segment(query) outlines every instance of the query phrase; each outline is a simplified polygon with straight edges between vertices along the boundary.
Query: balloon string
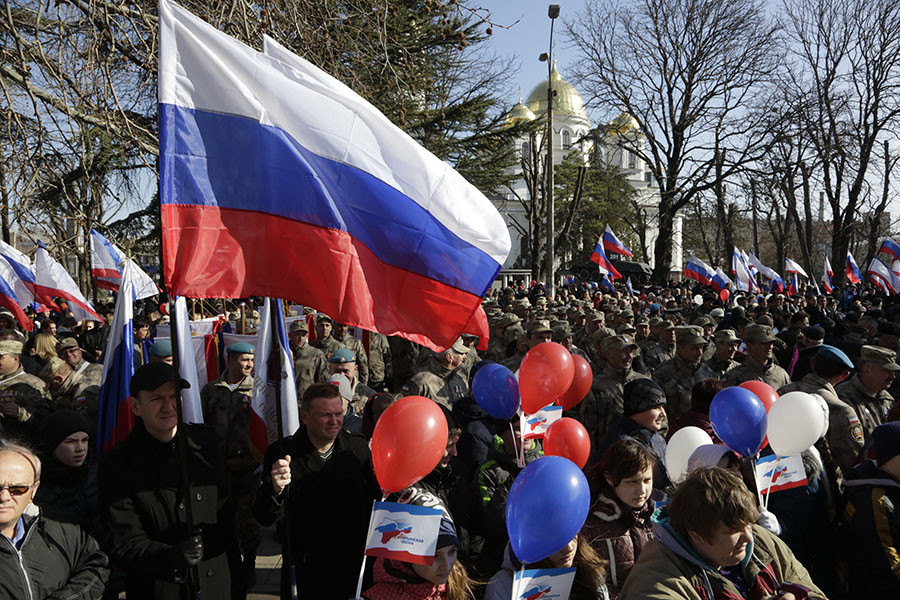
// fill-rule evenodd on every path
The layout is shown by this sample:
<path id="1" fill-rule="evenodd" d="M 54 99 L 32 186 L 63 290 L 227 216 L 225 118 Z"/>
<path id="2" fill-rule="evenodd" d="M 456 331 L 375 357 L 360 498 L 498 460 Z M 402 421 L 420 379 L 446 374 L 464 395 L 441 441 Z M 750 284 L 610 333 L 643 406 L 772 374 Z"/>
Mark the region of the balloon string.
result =
<path id="1" fill-rule="evenodd" d="M 512 423 L 510 421 L 509 426 L 512 440 L 514 448 L 514 452 L 517 457 L 518 457 L 519 453 L 517 441 L 517 437 L 514 430 Z"/>
<path id="2" fill-rule="evenodd" d="M 764 500 L 762 494 L 762 488 L 761 488 L 757 472 L 757 460 L 759 455 L 758 453 L 751 458 L 752 472 L 757 493 L 758 501 L 760 507 L 765 509 Z"/>
<path id="3" fill-rule="evenodd" d="M 776 456 L 776 460 L 774 462 L 772 467 L 771 474 L 768 478 L 768 482 L 765 489 L 765 504 L 764 509 L 768 511 L 768 506 L 769 500 L 771 493 L 771 487 L 773 483 L 774 475 L 776 467 L 781 458 Z"/>

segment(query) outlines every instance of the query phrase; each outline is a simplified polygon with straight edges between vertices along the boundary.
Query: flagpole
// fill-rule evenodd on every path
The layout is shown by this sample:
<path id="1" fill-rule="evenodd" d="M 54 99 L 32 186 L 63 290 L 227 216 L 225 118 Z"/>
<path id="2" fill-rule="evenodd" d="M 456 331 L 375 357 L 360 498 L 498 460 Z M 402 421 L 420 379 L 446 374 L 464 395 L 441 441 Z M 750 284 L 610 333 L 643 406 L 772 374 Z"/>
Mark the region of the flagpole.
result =
<path id="1" fill-rule="evenodd" d="M 276 408 L 276 423 L 279 441 L 284 438 L 283 429 L 283 417 L 281 397 L 282 381 L 282 349 L 280 344 L 279 325 L 283 323 L 281 299 L 269 298 L 271 341 L 271 354 L 268 366 L 272 368 L 274 380 L 274 392 Z M 291 537 L 293 533 L 290 524 L 290 508 L 289 499 L 291 487 L 289 483 L 283 490 L 283 504 L 285 508 L 283 515 L 285 533 L 282 552 L 282 559 L 288 566 L 290 591 L 292 600 L 298 600 L 298 587 L 296 573 L 296 568 L 293 562 L 293 557 Z"/>
<path id="2" fill-rule="evenodd" d="M 187 454 L 184 416 L 182 402 L 182 391 L 180 382 L 176 382 L 176 407 L 177 417 L 176 440 L 177 454 L 180 473 L 180 484 L 182 500 L 185 508 L 185 517 L 189 538 L 195 535 L 195 528 L 190 489 L 190 479 Z M 180 358 L 178 340 L 178 316 L 174 298 L 170 300 L 170 334 L 172 350 L 173 366 L 180 380 Z M 198 566 L 194 565 L 189 570 L 187 581 L 188 591 L 194 598 L 199 599 L 201 595 L 199 584 L 200 580 Z"/>

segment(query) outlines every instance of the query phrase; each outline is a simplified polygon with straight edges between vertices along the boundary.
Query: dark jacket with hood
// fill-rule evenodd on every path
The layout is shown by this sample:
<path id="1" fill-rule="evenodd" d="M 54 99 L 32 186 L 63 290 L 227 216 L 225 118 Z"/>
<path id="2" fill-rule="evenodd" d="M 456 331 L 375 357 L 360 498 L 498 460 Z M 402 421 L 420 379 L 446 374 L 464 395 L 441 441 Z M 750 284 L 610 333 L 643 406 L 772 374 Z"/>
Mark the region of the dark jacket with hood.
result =
<path id="1" fill-rule="evenodd" d="M 44 518 L 36 506 L 30 505 L 22 516 L 25 532 L 24 537 L 18 552 L 9 538 L 0 534 L 0 600 L 77 600 L 100 599 L 103 595 L 109 575 L 108 557 L 98 548 L 97 542 L 76 525 L 61 523 Z"/>
<path id="2" fill-rule="evenodd" d="M 760 526 L 752 525 L 754 541 L 748 545 L 745 557 L 737 567 L 742 573 L 748 590 L 744 596 L 733 583 L 698 555 L 688 542 L 671 527 L 667 515 L 661 511 L 654 519 L 654 539 L 648 543 L 623 588 L 620 597 L 624 600 L 643 600 L 649 598 L 660 600 L 679 599 L 702 600 L 764 600 L 775 594 L 779 587 L 788 582 L 805 587 L 809 599 L 825 599 L 825 595 L 815 586 L 806 570 L 783 542 Z"/>
<path id="3" fill-rule="evenodd" d="M 592 505 L 582 531 L 585 538 L 602 558 L 609 561 L 608 572 L 608 586 L 611 598 L 616 598 L 623 584 L 645 545 L 652 537 L 652 516 L 654 512 L 655 502 L 651 499 L 640 509 L 636 510 L 624 505 L 613 493 L 611 498 L 602 492 Z"/>
<path id="4" fill-rule="evenodd" d="M 874 461 L 868 460 L 852 469 L 845 480 L 845 492 L 844 523 L 841 528 L 843 547 L 850 567 L 851 589 L 857 597 L 877 598 L 900 597 L 900 483 L 888 474 L 877 467 Z"/>
<path id="5" fill-rule="evenodd" d="M 663 492 L 668 486 L 669 481 L 665 465 L 665 460 L 667 444 L 665 438 L 658 432 L 648 430 L 627 416 L 623 416 L 614 424 L 598 447 L 598 457 L 602 457 L 610 446 L 617 441 L 631 439 L 639 442 L 654 454 L 658 462 L 654 469 L 654 488 Z"/>

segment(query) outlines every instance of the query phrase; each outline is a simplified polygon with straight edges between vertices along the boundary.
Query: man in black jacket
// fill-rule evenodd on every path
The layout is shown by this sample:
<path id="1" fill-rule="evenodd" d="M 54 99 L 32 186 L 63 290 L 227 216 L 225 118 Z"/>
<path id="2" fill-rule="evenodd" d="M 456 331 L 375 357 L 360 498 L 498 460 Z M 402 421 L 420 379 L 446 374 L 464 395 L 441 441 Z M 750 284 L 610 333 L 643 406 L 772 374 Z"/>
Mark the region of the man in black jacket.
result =
<path id="1" fill-rule="evenodd" d="M 337 387 L 325 382 L 307 387 L 300 404 L 300 416 L 303 426 L 293 435 L 270 445 L 266 453 L 263 473 L 267 475 L 257 496 L 255 515 L 261 524 L 268 525 L 281 518 L 287 509 L 292 557 L 295 565 L 300 599 L 343 600 L 353 597 L 361 565 L 373 500 L 381 496 L 374 477 L 368 445 L 364 437 L 342 429 L 344 415 L 343 402 Z M 289 598 L 288 573 L 282 570 L 281 598 Z"/>
<path id="2" fill-rule="evenodd" d="M 223 465 L 218 456 L 218 441 L 213 430 L 204 426 L 188 425 L 179 433 L 176 405 L 178 393 L 176 386 L 188 387 L 172 366 L 165 363 L 150 363 L 139 368 L 132 377 L 130 390 L 132 411 L 136 417 L 134 429 L 125 440 L 102 457 L 98 478 L 101 512 L 109 528 L 106 545 L 113 563 L 126 572 L 126 594 L 129 600 L 151 599 L 160 600 L 186 598 L 189 589 L 199 590 L 204 598 L 225 599 L 244 595 L 243 581 L 240 575 L 240 556 L 234 512 L 229 501 Z M 185 443 L 190 484 L 188 494 L 183 493 L 178 446 Z M 186 523 L 185 495 L 192 504 L 193 532 Z"/>
<path id="3" fill-rule="evenodd" d="M 0 540 L 0 600 L 18 600 L 26 598 L 46 598 L 101 599 L 109 574 L 107 557 L 99 549 L 96 542 L 76 525 L 66 524 L 43 518 L 35 505 L 30 504 L 39 485 L 40 473 L 40 462 L 34 454 L 26 448 L 15 445 L 4 445 L 0 442 Z"/>

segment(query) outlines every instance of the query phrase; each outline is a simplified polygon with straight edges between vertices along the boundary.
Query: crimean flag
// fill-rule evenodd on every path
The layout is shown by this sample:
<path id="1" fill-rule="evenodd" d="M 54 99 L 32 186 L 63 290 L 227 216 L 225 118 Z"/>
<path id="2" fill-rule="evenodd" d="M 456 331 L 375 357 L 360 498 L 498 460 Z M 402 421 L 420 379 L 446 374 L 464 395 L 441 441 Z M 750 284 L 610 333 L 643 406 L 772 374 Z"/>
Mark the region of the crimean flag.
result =
<path id="1" fill-rule="evenodd" d="M 251 452 L 258 461 L 262 461 L 269 444 L 283 437 L 293 435 L 299 427 L 298 407 L 292 355 L 289 346 L 281 300 L 266 298 L 260 314 L 256 347 L 256 355 L 253 396 L 251 400 L 250 423 L 250 436 Z M 278 428 L 278 418 L 279 402 L 281 407 L 281 432 Z M 280 397 L 276 395 L 276 383 L 280 379 Z M 281 369 L 277 371 L 276 364 L 278 356 L 280 352 Z M 274 320 L 271 311 L 275 311 Z"/>
<path id="2" fill-rule="evenodd" d="M 612 279 L 618 279 L 622 277 L 620 273 L 615 268 L 611 262 L 606 256 L 602 239 L 598 239 L 597 243 L 590 259 L 590 260 L 598 265 L 600 273 L 608 276 Z"/>
<path id="3" fill-rule="evenodd" d="M 826 293 L 832 293 L 834 288 L 833 287 L 833 278 L 832 280 L 834 274 L 829 260 L 825 255 L 824 262 L 823 283 Z"/>
<path id="4" fill-rule="evenodd" d="M 77 320 L 93 320 L 103 322 L 103 320 L 90 303 L 83 295 L 77 285 L 62 265 L 52 258 L 46 248 L 38 247 L 36 254 L 34 272 L 34 282 L 36 296 L 60 298 L 68 302 L 69 309 Z"/>
<path id="5" fill-rule="evenodd" d="M 797 263 L 790 258 L 786 258 L 785 261 L 786 265 L 785 269 L 786 273 L 795 273 L 805 278 L 809 277 L 803 268 Z"/>
<path id="6" fill-rule="evenodd" d="M 312 305 L 351 326 L 402 337 L 421 336 L 435 350 L 451 346 L 470 320 L 510 252 L 510 238 L 505 221 L 487 197 L 443 161 L 429 152 L 359 95 L 318 68 L 266 38 L 264 54 L 223 33 L 169 0 L 159 1 L 159 71 L 160 183 L 165 282 L 170 293 L 192 297 L 286 297 Z"/>
<path id="7" fill-rule="evenodd" d="M 888 294 L 895 294 L 897 291 L 894 287 L 894 276 L 891 269 L 889 268 L 876 256 L 872 260 L 867 270 L 870 280 Z"/>
<path id="8" fill-rule="evenodd" d="M 862 275 L 858 266 L 851 252 L 848 252 L 846 263 L 846 275 L 849 282 L 853 284 L 857 284 L 861 282 L 862 278 Z"/>
<path id="9" fill-rule="evenodd" d="M 633 257 L 633 254 L 615 235 L 608 224 L 602 239 L 603 245 L 606 251 L 630 257 Z"/>
<path id="10" fill-rule="evenodd" d="M 104 353 L 104 366 L 99 397 L 97 447 L 99 453 L 106 451 L 127 437 L 133 426 L 133 416 L 128 404 L 130 395 L 130 383 L 134 370 L 133 318 L 134 314 L 134 279 L 129 264 L 123 270 L 120 292 L 117 298 L 114 314 L 106 349 Z"/>
<path id="11" fill-rule="evenodd" d="M 21 252 L 12 246 L 0 240 L 0 254 L 14 271 L 19 281 L 9 281 L 23 307 L 35 302 L 41 303 L 54 310 L 60 310 L 51 297 L 44 295 L 36 290 L 34 268 L 31 260 Z"/>
<path id="12" fill-rule="evenodd" d="M 443 513 L 442 509 L 417 505 L 388 502 L 375 502 L 371 516 L 365 552 L 366 556 L 376 556 L 403 562 L 415 563 L 429 566 L 433 563 Z"/>
<path id="13" fill-rule="evenodd" d="M 32 321 L 26 315 L 14 289 L 12 283 L 16 281 L 17 277 L 9 264 L 0 258 L 0 305 L 10 311 L 15 317 L 21 328 L 26 331 L 33 331 L 34 325 Z"/>

